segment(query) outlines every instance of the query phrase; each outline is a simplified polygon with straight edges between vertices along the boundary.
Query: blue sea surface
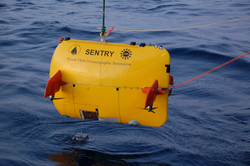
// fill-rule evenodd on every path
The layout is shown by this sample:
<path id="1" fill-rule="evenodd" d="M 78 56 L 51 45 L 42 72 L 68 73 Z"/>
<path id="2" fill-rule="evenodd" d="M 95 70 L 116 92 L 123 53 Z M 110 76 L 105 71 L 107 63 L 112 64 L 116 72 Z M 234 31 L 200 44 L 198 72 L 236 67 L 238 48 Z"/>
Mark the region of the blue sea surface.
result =
<path id="1" fill-rule="evenodd" d="M 54 51 L 58 44 L 58 38 L 69 37 L 73 39 L 100 41 L 100 30 L 102 23 L 102 0 L 44 0 L 40 1 L 30 0 L 0 0 L 0 7 L 0 150 L 0 165 L 8 166 L 21 165 L 68 165 L 72 166 L 79 165 L 113 166 L 138 165 L 160 166 L 167 165 L 228 165 L 243 166 L 250 165 L 250 54 L 172 91 L 174 95 L 169 97 L 168 119 L 164 125 L 158 128 L 120 124 L 105 123 L 97 121 L 67 118 L 60 115 L 52 103 L 48 99 L 44 99 L 44 92 L 50 69 L 50 62 Z M 250 51 L 250 18 L 236 22 L 198 28 L 168 31 L 139 32 L 123 31 L 114 31 L 106 38 L 108 42 L 123 43 L 129 43 L 133 41 L 140 43 L 163 45 L 169 52 L 171 56 L 171 74 L 175 77 L 174 84 L 178 85 L 236 57 Z M 117 29 L 135 30 L 166 29 L 189 27 L 223 22 L 243 18 L 250 16 L 250 0 L 244 0 L 153 0 L 124 1 L 106 0 L 106 24 L 107 30 L 115 25 Z M 81 131 L 90 135 L 85 143 L 72 140 L 73 136 Z"/>

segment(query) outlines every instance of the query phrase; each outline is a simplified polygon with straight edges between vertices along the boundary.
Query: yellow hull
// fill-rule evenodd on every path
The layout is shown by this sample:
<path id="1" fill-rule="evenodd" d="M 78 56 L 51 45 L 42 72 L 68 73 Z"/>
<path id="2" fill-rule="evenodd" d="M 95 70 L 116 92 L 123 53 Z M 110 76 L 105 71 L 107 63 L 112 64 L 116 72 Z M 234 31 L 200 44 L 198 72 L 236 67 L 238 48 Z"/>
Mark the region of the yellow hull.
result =
<path id="1" fill-rule="evenodd" d="M 169 85 L 169 78 L 170 56 L 168 52 L 163 48 L 151 46 L 144 46 L 112 43 L 106 43 L 78 40 L 67 40 L 60 43 L 55 51 L 51 61 L 50 78 L 59 70 L 61 70 L 62 76 L 62 81 L 66 82 L 69 84 L 61 86 L 59 91 L 55 94 L 55 98 L 64 98 L 59 100 L 53 100 L 56 109 L 62 114 L 73 118 L 88 119 L 98 119 L 99 121 L 121 123 L 128 123 L 134 120 L 141 125 L 157 127 L 163 125 L 167 119 L 168 99 L 168 93 L 161 95 L 157 95 L 153 107 L 157 107 L 154 111 L 155 113 L 149 112 L 144 108 L 146 96 L 142 91 L 143 88 L 151 86 L 156 79 L 159 81 L 159 88 L 167 88 Z"/>

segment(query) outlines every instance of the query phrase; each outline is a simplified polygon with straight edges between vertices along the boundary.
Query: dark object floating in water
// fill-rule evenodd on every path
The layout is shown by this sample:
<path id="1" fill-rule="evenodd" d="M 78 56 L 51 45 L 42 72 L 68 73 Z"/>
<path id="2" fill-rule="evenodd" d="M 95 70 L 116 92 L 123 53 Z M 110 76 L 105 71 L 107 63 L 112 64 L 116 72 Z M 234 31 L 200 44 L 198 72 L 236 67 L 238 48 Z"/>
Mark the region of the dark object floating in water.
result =
<path id="1" fill-rule="evenodd" d="M 81 132 L 82 133 L 78 133 L 71 139 L 74 140 L 80 141 L 84 141 L 88 138 L 88 134 L 84 134 Z"/>

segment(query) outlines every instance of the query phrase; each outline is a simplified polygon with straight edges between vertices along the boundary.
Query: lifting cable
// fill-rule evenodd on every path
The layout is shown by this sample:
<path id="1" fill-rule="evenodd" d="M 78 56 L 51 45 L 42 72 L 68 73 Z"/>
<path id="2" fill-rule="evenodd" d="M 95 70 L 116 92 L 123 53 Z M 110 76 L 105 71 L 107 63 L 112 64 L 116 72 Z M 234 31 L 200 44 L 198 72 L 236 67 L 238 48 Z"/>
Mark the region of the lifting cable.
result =
<path id="1" fill-rule="evenodd" d="M 222 67 L 238 59 L 243 57 L 244 56 L 248 54 L 250 54 L 250 51 L 237 57 L 222 64 L 208 71 L 193 78 L 181 84 L 174 87 L 175 89 L 180 87 L 192 81 L 205 75 L 209 73 Z"/>

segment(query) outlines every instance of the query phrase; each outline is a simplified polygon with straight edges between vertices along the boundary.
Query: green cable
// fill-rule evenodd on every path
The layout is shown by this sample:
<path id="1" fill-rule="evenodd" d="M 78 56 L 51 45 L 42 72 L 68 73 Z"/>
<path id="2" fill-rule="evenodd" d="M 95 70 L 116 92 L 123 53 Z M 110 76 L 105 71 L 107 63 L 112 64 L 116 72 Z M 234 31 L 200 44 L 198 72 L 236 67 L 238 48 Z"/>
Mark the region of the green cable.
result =
<path id="1" fill-rule="evenodd" d="M 103 0 L 103 20 L 102 33 L 103 37 L 104 35 L 106 30 L 105 23 L 105 0 Z"/>

